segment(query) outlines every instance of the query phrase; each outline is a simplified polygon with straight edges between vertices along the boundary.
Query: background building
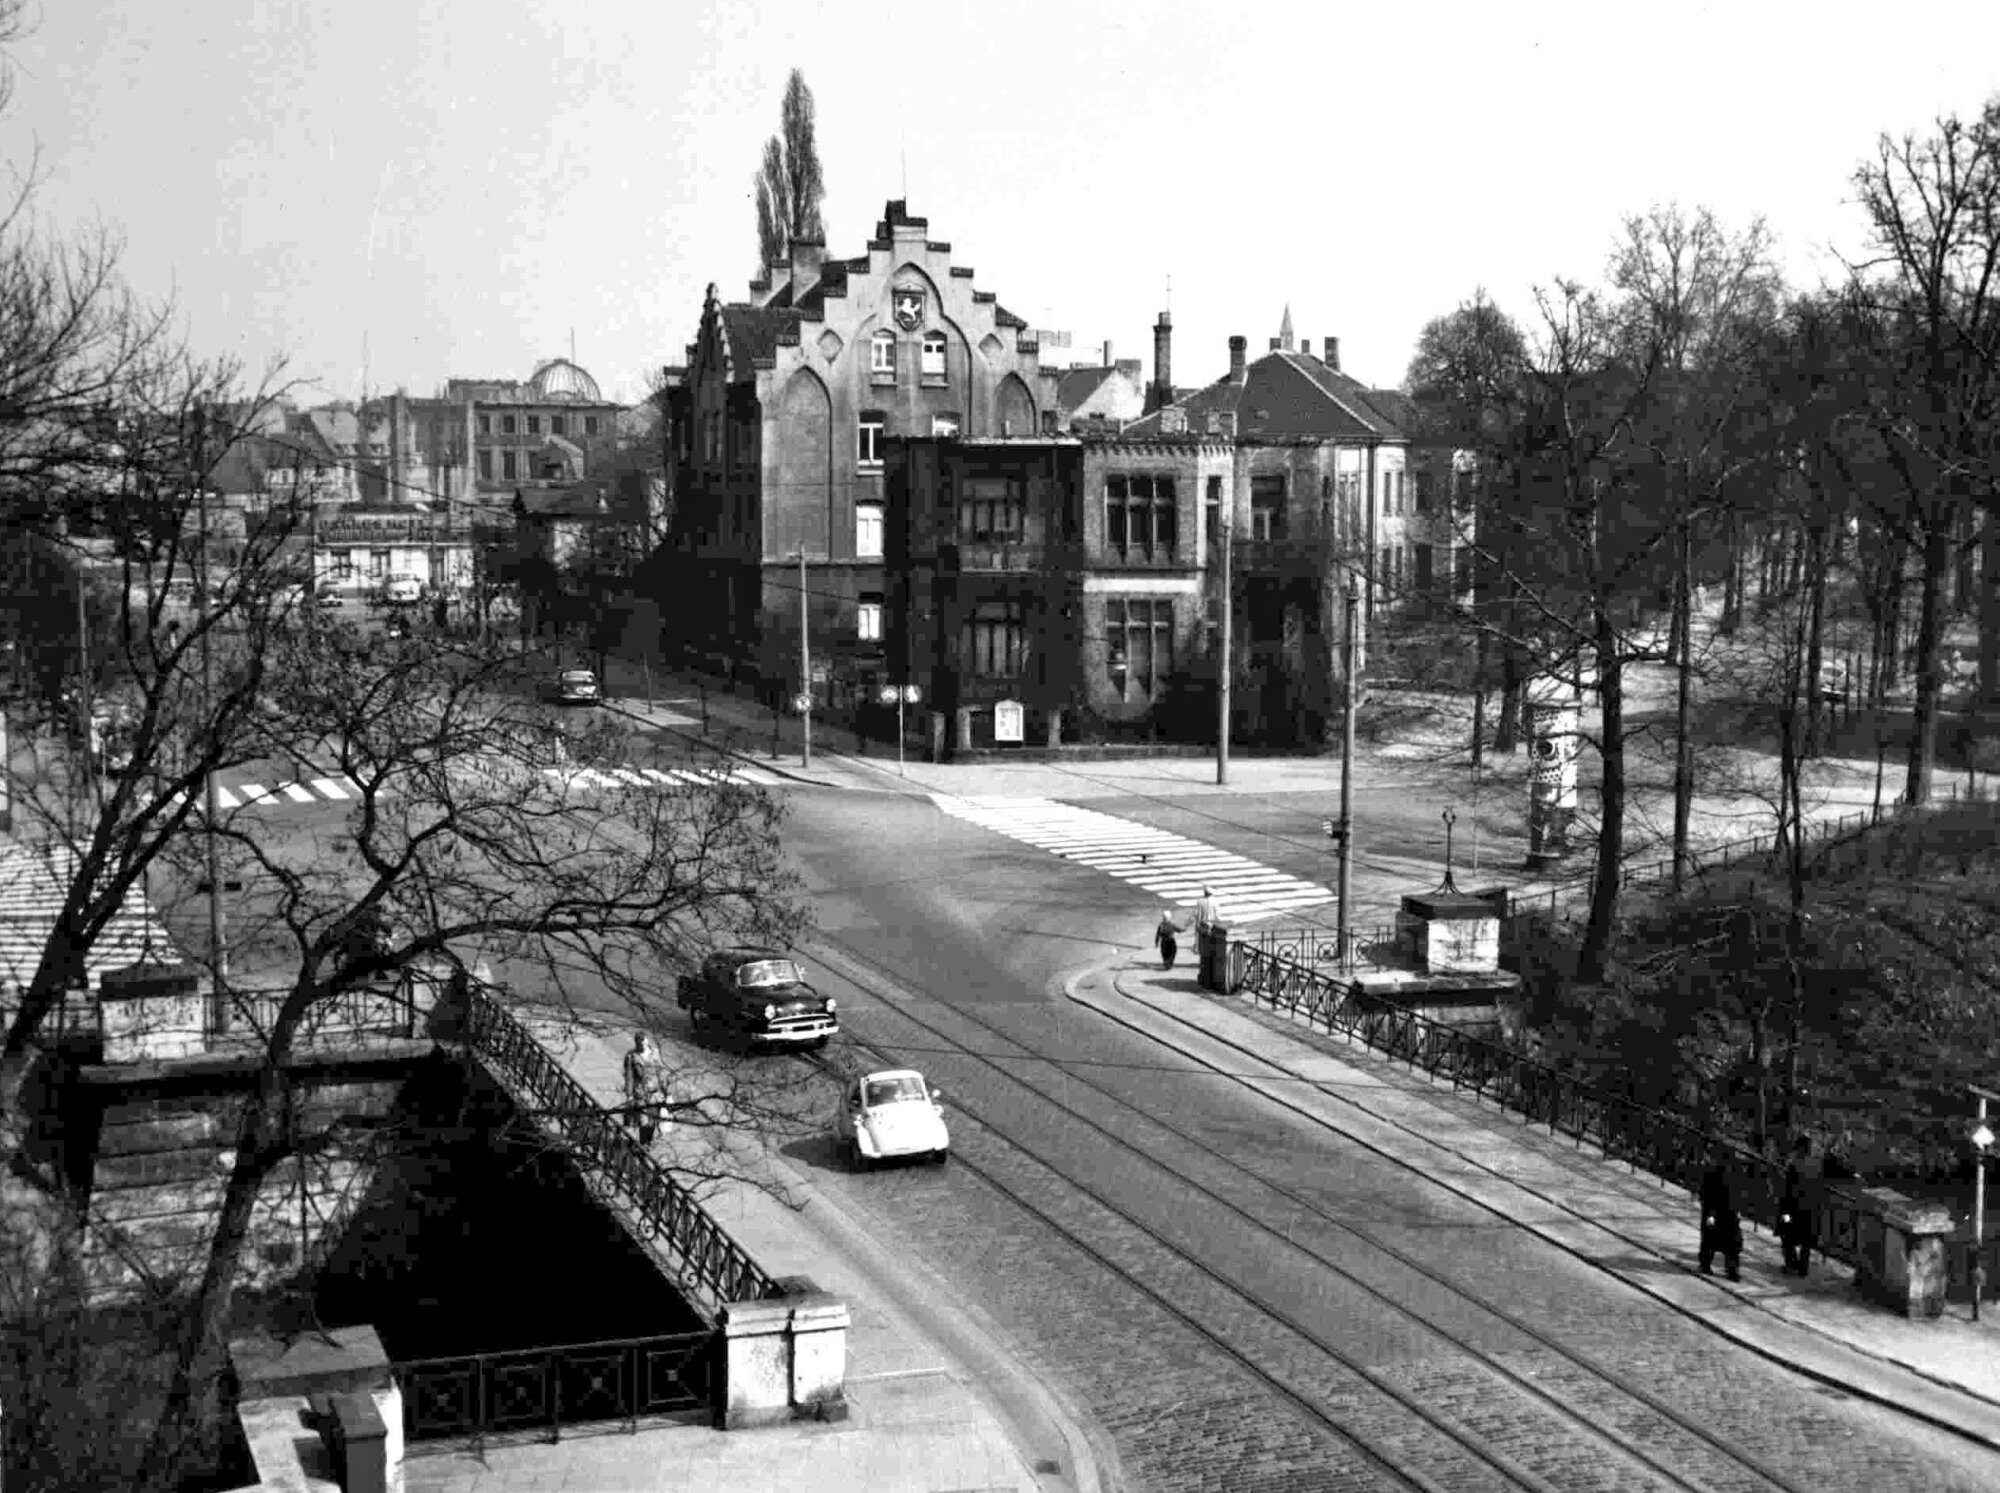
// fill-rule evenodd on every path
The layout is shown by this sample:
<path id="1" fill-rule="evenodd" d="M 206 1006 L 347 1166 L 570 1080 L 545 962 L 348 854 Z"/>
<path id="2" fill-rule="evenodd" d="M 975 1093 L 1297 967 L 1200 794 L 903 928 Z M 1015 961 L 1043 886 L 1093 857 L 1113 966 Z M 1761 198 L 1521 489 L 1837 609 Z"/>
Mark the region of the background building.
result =
<path id="1" fill-rule="evenodd" d="M 857 639 L 856 648 L 821 652 L 820 693 L 836 704 L 850 704 L 882 659 L 880 635 L 862 635 L 881 614 L 885 589 L 885 456 L 889 439 L 908 436 L 1027 437 L 1054 424 L 1057 376 L 1043 370 L 1027 324 L 974 285 L 973 269 L 954 263 L 950 244 L 929 240 L 926 222 L 891 200 L 863 256 L 829 261 L 820 243 L 798 242 L 752 286 L 748 302 L 723 304 L 711 288 L 685 366 L 668 368 L 668 473 L 674 554 L 662 557 L 653 584 L 680 644 L 783 698 L 798 689 L 800 555 L 805 556 L 808 623 L 814 637 Z"/>

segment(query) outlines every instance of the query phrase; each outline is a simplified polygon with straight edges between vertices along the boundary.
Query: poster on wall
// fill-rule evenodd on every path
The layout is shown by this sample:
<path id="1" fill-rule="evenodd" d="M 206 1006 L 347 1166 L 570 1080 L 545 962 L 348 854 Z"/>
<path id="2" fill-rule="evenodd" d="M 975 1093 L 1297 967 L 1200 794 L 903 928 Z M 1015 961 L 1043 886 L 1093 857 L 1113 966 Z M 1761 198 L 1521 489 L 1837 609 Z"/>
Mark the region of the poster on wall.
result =
<path id="1" fill-rule="evenodd" d="M 998 743 L 1021 743 L 1024 738 L 1024 707 L 1020 702 L 1012 701 L 997 702 L 994 708 L 994 740 Z"/>

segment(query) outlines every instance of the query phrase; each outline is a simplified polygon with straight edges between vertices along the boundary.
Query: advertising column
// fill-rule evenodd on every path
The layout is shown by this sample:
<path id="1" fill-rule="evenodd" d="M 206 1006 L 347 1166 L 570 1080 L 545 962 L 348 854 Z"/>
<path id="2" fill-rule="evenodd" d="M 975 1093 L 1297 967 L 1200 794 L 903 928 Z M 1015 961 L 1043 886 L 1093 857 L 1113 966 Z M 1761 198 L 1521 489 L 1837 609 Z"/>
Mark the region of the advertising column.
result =
<path id="1" fill-rule="evenodd" d="M 1530 749 L 1529 812 L 1529 866 L 1550 866 L 1569 852 L 1569 829 L 1576 813 L 1580 707 L 1579 693 L 1574 685 L 1545 674 L 1529 680 L 1526 695 Z"/>

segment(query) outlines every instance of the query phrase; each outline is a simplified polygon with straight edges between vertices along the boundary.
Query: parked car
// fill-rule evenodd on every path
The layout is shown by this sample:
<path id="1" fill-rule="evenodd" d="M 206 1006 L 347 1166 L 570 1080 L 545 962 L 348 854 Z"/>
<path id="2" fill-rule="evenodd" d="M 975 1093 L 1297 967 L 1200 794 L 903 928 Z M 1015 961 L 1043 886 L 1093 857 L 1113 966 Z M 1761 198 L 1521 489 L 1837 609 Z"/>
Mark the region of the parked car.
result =
<path id="1" fill-rule="evenodd" d="M 711 1032 L 751 1044 L 804 1045 L 820 1049 L 838 1029 L 834 998 L 817 993 L 807 982 L 797 963 L 781 951 L 735 948 L 708 955 L 698 973 L 680 978 L 676 1002 L 687 1012 L 697 1037 Z"/>
<path id="2" fill-rule="evenodd" d="M 601 701 L 600 686 L 594 673 L 586 668 L 560 671 L 548 688 L 549 697 L 558 704 L 595 704 Z"/>
<path id="3" fill-rule="evenodd" d="M 345 605 L 344 598 L 336 592 L 320 588 L 315 595 L 316 605 L 323 609 L 341 608 Z"/>
<path id="4" fill-rule="evenodd" d="M 919 1156 L 940 1165 L 948 1158 L 950 1141 L 941 1103 L 941 1093 L 916 1070 L 885 1070 L 862 1075 L 848 1084 L 835 1117 L 835 1139 L 855 1168 L 862 1171 L 882 1160 Z"/>

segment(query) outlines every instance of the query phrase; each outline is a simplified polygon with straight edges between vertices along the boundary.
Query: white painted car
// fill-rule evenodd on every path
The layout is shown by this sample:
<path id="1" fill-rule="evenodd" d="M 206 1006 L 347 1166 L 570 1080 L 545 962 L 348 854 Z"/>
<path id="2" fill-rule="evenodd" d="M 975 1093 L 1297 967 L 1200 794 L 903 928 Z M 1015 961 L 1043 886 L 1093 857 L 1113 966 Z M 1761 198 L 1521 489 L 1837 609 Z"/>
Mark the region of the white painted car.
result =
<path id="1" fill-rule="evenodd" d="M 857 1169 L 865 1170 L 881 1160 L 921 1156 L 941 1165 L 948 1157 L 950 1143 L 939 1092 L 914 1070 L 885 1070 L 859 1076 L 847 1085 L 835 1118 L 835 1140 Z"/>

